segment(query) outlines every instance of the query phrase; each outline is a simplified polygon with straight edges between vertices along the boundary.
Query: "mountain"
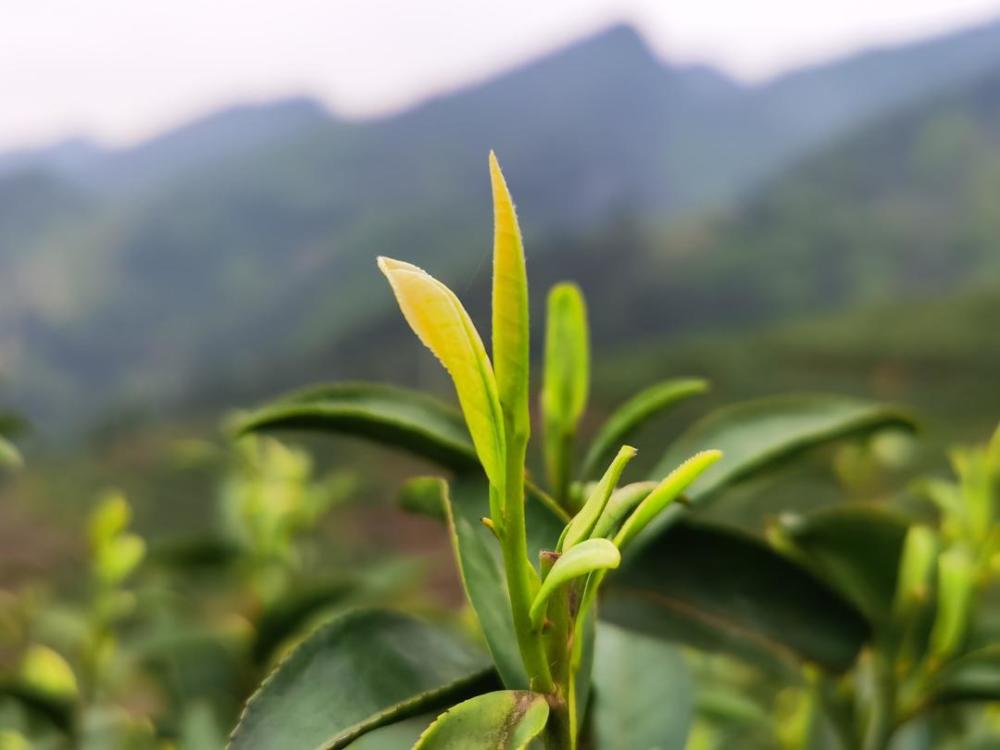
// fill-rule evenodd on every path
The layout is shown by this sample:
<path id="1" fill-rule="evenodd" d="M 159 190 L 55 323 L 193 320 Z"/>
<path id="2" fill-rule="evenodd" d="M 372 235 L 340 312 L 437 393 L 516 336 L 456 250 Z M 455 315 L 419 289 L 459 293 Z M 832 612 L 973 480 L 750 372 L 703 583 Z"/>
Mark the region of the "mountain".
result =
<path id="1" fill-rule="evenodd" d="M 650 292 L 646 304 L 664 310 L 662 298 L 677 299 L 677 308 L 714 310 L 718 316 L 740 320 L 745 324 L 895 299 L 933 296 L 969 283 L 1000 278 L 1000 122 L 1000 70 L 896 113 L 841 140 L 764 185 L 738 209 L 670 233 L 653 255 L 657 275 L 665 280 L 661 288 Z"/>
<path id="2" fill-rule="evenodd" d="M 803 199 L 794 187 L 813 178 L 777 176 L 811 152 L 900 109 L 957 90 L 956 107 L 978 126 L 980 113 L 967 102 L 969 82 L 1000 68 L 1000 23 L 943 39 L 857 56 L 749 88 L 709 68 L 668 65 L 655 57 L 632 28 L 619 26 L 475 86 L 390 118 L 361 122 L 338 120 L 307 99 L 228 110 L 129 149 L 108 151 L 68 164 L 41 154 L 0 175 L 0 196 L 18 194 L 35 179 L 48 181 L 32 205 L 46 221 L 30 224 L 15 211 L 0 258 L 12 272 L 0 278 L 0 299 L 12 300 L 0 325 L 0 379 L 8 399 L 43 423 L 88 421 L 114 401 L 163 405 L 206 382 L 277 381 L 286 370 L 301 380 L 300 362 L 329 373 L 362 373 L 402 355 L 383 346 L 391 300 L 373 265 L 376 254 L 396 254 L 425 266 L 470 298 L 487 277 L 490 221 L 486 153 L 496 147 L 518 201 L 538 281 L 576 274 L 622 310 L 601 336 L 641 335 L 771 316 L 813 304 L 808 294 L 786 289 L 783 248 L 796 257 L 791 267 L 826 278 L 828 247 L 812 230 L 788 238 L 776 249 L 765 247 L 771 228 L 806 218 L 777 204 Z M 833 211 L 848 228 L 861 201 L 843 180 L 809 206 L 813 222 Z M 750 208 L 717 221 L 689 223 L 697 212 L 748 200 Z M 658 229 L 669 220 L 682 227 L 661 242 Z M 845 155 L 827 161 L 833 179 Z M 890 126 L 884 149 L 896 148 Z"/>
<path id="3" fill-rule="evenodd" d="M 94 142 L 84 138 L 73 138 L 46 146 L 0 153 L 0 178 L 25 171 L 42 171 L 64 176 L 69 176 L 85 172 L 107 155 L 105 150 Z"/>
<path id="4" fill-rule="evenodd" d="M 162 185 L 187 172 L 215 168 L 226 160 L 239 156 L 248 156 L 271 143 L 294 139 L 331 122 L 331 116 L 321 104 L 311 98 L 295 97 L 266 103 L 234 106 L 198 119 L 132 147 L 117 149 L 103 148 L 85 139 L 73 139 L 42 148 L 0 154 L 0 178 L 25 171 L 43 171 L 100 193 L 127 193 L 154 185 Z"/>

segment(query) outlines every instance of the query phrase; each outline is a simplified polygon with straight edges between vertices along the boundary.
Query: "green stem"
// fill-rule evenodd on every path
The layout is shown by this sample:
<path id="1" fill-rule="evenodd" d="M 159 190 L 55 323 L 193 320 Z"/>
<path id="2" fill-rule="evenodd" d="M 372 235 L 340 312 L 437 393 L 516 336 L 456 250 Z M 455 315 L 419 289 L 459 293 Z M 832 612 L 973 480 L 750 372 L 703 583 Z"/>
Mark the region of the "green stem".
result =
<path id="1" fill-rule="evenodd" d="M 570 497 L 569 489 L 572 477 L 572 462 L 574 442 L 574 433 L 572 429 L 565 431 L 554 425 L 550 430 L 558 430 L 558 435 L 555 442 L 547 446 L 547 465 L 552 494 L 559 505 L 571 514 L 579 509 L 574 507 Z"/>
<path id="2" fill-rule="evenodd" d="M 508 440 L 506 455 L 506 486 L 501 493 L 503 512 L 503 528 L 501 540 L 505 571 L 511 603 L 512 617 L 522 658 L 533 690 L 544 693 L 552 693 L 554 686 L 541 635 L 532 629 L 529 616 L 530 606 L 538 587 L 538 576 L 527 555 L 526 526 L 524 512 L 524 461 L 527 439 L 513 434 Z"/>
<path id="3" fill-rule="evenodd" d="M 833 731 L 839 745 L 844 750 L 851 750 L 856 746 L 855 725 L 852 714 L 852 706 L 837 694 L 836 686 L 829 676 L 821 674 L 817 677 L 814 687 L 820 707 Z"/>
<path id="4" fill-rule="evenodd" d="M 896 693 L 892 662 L 888 656 L 876 649 L 872 656 L 873 660 L 872 669 L 874 681 L 874 688 L 872 711 L 865 732 L 863 743 L 863 750 L 886 750 L 896 727 L 895 707 Z"/>

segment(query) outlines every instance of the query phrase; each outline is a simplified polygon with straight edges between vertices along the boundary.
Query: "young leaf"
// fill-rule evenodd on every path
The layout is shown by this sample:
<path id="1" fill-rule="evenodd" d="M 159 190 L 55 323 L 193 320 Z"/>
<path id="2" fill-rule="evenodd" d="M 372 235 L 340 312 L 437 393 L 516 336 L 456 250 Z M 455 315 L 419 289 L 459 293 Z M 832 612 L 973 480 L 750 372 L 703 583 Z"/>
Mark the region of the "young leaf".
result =
<path id="1" fill-rule="evenodd" d="M 549 707 L 544 695 L 526 691 L 497 691 L 472 698 L 451 708 L 436 719 L 419 738 L 412 750 L 522 750 L 544 730 L 549 714 Z"/>
<path id="2" fill-rule="evenodd" d="M 137 535 L 129 533 L 125 533 L 116 536 L 95 552 L 94 570 L 99 579 L 108 584 L 116 584 L 124 580 L 139 566 L 146 554 L 146 548 L 145 541 Z"/>
<path id="3" fill-rule="evenodd" d="M 437 520 L 446 521 L 447 487 L 445 480 L 439 477 L 422 476 L 408 479 L 400 489 L 398 500 L 400 507 L 409 512 Z"/>
<path id="4" fill-rule="evenodd" d="M 913 525 L 907 532 L 901 554 L 895 595 L 894 612 L 897 620 L 901 622 L 907 617 L 914 607 L 927 599 L 930 587 L 930 579 L 933 571 L 937 553 L 937 541 L 933 530 L 925 526 Z"/>
<path id="5" fill-rule="evenodd" d="M 28 648 L 21 663 L 20 680 L 23 685 L 52 698 L 72 698 L 77 696 L 79 691 L 76 676 L 67 661 L 57 652 L 46 646 L 35 644 Z"/>
<path id="6" fill-rule="evenodd" d="M 617 547 L 606 539 L 589 539 L 576 545 L 560 556 L 543 582 L 531 606 L 530 617 L 534 629 L 541 629 L 545 615 L 548 601 L 558 588 L 574 579 L 598 570 L 605 570 L 617 568 L 621 560 L 621 555 Z"/>
<path id="7" fill-rule="evenodd" d="M 91 550 L 96 551 L 107 545 L 117 536 L 126 530 L 132 518 L 132 511 L 126 499 L 120 492 L 113 491 L 106 494 L 90 514 L 88 521 L 88 538 Z"/>
<path id="8" fill-rule="evenodd" d="M 289 748 L 341 748 L 373 729 L 474 694 L 489 680 L 492 670 L 488 657 L 478 648 L 464 642 L 457 634 L 401 614 L 377 610 L 359 610 L 335 619 L 311 635 L 283 661 L 248 702 L 228 746 L 234 750 Z"/>
<path id="9" fill-rule="evenodd" d="M 975 572 L 969 556 L 962 549 L 952 549 L 940 555 L 938 562 L 938 607 L 930 639 L 931 653 L 938 658 L 943 658 L 955 652 L 962 643 L 969 619 Z"/>
<path id="10" fill-rule="evenodd" d="M 495 154 L 491 150 L 489 159 L 494 209 L 495 231 L 494 238 L 492 312 L 493 338 L 493 358 L 500 403 L 512 433 L 526 440 L 530 431 L 529 406 L 529 342 L 528 291 L 523 244 L 514 206 Z"/>
<path id="11" fill-rule="evenodd" d="M 479 466 L 478 457 L 460 413 L 452 407 L 417 391 L 384 384 L 345 382 L 312 387 L 286 395 L 239 420 L 235 426 L 235 434 L 288 429 L 344 434 L 363 438 L 402 449 L 456 471 L 465 471 Z"/>
<path id="12" fill-rule="evenodd" d="M 484 471 L 494 486 L 502 487 L 504 482 L 505 456 L 504 425 L 494 374 L 481 339 L 466 311 L 451 290 L 418 267 L 380 256 L 378 265 L 388 279 L 405 318 L 420 340 L 432 351 L 452 377 L 463 413 Z"/>
<path id="13" fill-rule="evenodd" d="M 898 409 L 881 404 L 845 397 L 821 395 L 798 395 L 766 398 L 742 403 L 720 409 L 698 422 L 672 444 L 653 475 L 660 475 L 694 452 L 708 448 L 717 448 L 725 453 L 725 458 L 702 476 L 687 492 L 692 500 L 701 500 L 729 484 L 764 469 L 794 454 L 821 444 L 887 427 L 914 429 L 913 420 Z"/>
<path id="14" fill-rule="evenodd" d="M 582 541 L 590 537 L 612 494 L 626 465 L 636 454 L 636 450 L 631 446 L 623 446 L 599 482 L 582 508 L 569 524 L 559 546 L 559 551 L 567 551 Z"/>
<path id="15" fill-rule="evenodd" d="M 23 460 L 20 453 L 13 443 L 0 436 L 0 467 L 4 466 L 12 468 L 20 468 L 23 464 Z"/>
<path id="16" fill-rule="evenodd" d="M 549 295 L 545 346 L 544 379 L 541 401 L 544 427 L 544 449 L 550 484 L 558 499 L 564 500 L 570 477 L 572 440 L 579 420 L 586 406 L 589 388 L 589 338 L 584 299 L 578 287 L 568 283 L 561 283 L 552 288 Z"/>
<path id="17" fill-rule="evenodd" d="M 582 474 L 584 478 L 592 478 L 609 459 L 616 446 L 623 444 L 648 421 L 659 413 L 688 398 L 708 391 L 708 382 L 702 379 L 687 378 L 668 380 L 645 389 L 622 405 L 608 418 L 593 440 L 584 460 Z"/>
<path id="18" fill-rule="evenodd" d="M 593 720 L 596 745 L 601 750 L 636 750 L 640 748 L 683 749 L 694 712 L 694 688 L 684 658 L 679 649 L 661 640 L 642 636 L 607 623 L 601 623 L 597 629 L 593 676 L 596 692 L 593 703 Z"/>
<path id="19" fill-rule="evenodd" d="M 703 649 L 723 651 L 772 668 L 796 667 L 796 656 L 837 671 L 850 667 L 869 634 L 867 621 L 853 606 L 807 570 L 751 536 L 710 524 L 681 520 L 667 532 L 634 549 L 620 570 L 608 577 L 600 615 L 615 624 L 656 637 L 681 642 Z"/>
<path id="20" fill-rule="evenodd" d="M 614 543 L 621 550 L 670 504 L 675 500 L 700 476 L 710 467 L 722 458 L 722 453 L 717 450 L 706 450 L 689 458 L 671 472 L 649 495 L 645 497 L 615 536 Z"/>
<path id="21" fill-rule="evenodd" d="M 614 491 L 611 496 L 591 534 L 593 538 L 602 537 L 610 538 L 617 529 L 622 520 L 648 496 L 657 486 L 657 482 L 637 482 L 622 487 Z"/>

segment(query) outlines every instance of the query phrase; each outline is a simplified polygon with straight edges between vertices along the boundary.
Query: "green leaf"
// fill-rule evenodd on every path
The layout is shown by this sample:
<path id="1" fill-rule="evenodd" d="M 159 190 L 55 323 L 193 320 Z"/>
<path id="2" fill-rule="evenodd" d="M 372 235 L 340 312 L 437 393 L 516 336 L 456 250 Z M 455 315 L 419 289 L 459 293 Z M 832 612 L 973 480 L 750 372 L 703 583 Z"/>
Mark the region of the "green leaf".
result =
<path id="1" fill-rule="evenodd" d="M 20 682 L 27 688 L 55 699 L 70 700 L 80 695 L 76 676 L 68 662 L 55 650 L 40 644 L 33 644 L 26 651 L 20 669 Z"/>
<path id="2" fill-rule="evenodd" d="M 381 256 L 378 260 L 379 267 L 388 279 L 405 318 L 422 343 L 435 354 L 452 378 L 466 422 L 482 466 L 494 487 L 503 487 L 505 463 L 504 423 L 493 370 L 479 334 L 461 303 L 450 289 L 417 266 Z"/>
<path id="3" fill-rule="evenodd" d="M 627 485 L 616 490 L 612 494 L 591 534 L 592 537 L 605 537 L 610 538 L 618 528 L 621 521 L 649 495 L 651 491 L 657 487 L 657 482 L 639 482 Z"/>
<path id="4" fill-rule="evenodd" d="M 595 694 L 592 712 L 596 745 L 601 750 L 673 749 L 682 750 L 685 746 L 694 708 L 693 685 L 683 657 L 678 649 L 660 640 L 643 636 L 603 622 L 598 628 L 593 673 Z"/>
<path id="5" fill-rule="evenodd" d="M 668 505 L 678 499 L 685 490 L 724 456 L 717 450 L 706 450 L 689 458 L 674 469 L 641 501 L 636 509 L 623 525 L 614 538 L 615 543 L 621 550 L 637 535 L 652 522 L 659 517 Z"/>
<path id="6" fill-rule="evenodd" d="M 464 642 L 458 634 L 399 613 L 376 610 L 360 610 L 333 620 L 309 637 L 285 659 L 250 699 L 229 743 L 234 750 L 266 749 L 311 750 L 342 748 L 367 731 L 477 693 L 492 673 L 487 656 L 477 648 Z"/>
<path id="7" fill-rule="evenodd" d="M 951 662 L 935 676 L 931 684 L 930 690 L 933 703 L 940 704 L 959 702 L 1000 701 L 1000 646 L 990 646 L 968 653 Z"/>
<path id="8" fill-rule="evenodd" d="M 464 590 L 469 601 L 475 611 L 501 680 L 506 687 L 516 689 L 528 688 L 529 681 L 522 663 L 511 612 L 503 564 L 497 540 L 481 522 L 482 518 L 488 515 L 487 500 L 488 489 L 483 482 L 472 479 L 459 480 L 453 486 L 454 502 L 447 492 L 447 484 L 442 480 L 442 490 L 447 501 L 447 517 L 456 559 Z"/>
<path id="9" fill-rule="evenodd" d="M 621 561 L 621 555 L 615 544 L 608 540 L 600 538 L 585 540 L 570 548 L 559 557 L 543 581 L 531 605 L 530 616 L 533 628 L 537 630 L 541 629 L 545 615 L 548 601 L 558 588 L 577 578 L 598 570 L 605 570 L 617 568 Z"/>
<path id="10" fill-rule="evenodd" d="M 726 456 L 687 491 L 692 500 L 706 498 L 725 486 L 771 466 L 800 452 L 824 443 L 889 427 L 914 429 L 913 420 L 898 408 L 853 398 L 825 395 L 795 395 L 764 398 L 733 405 L 714 412 L 695 424 L 672 444 L 652 476 L 662 475 L 686 457 L 698 451 L 711 448 L 721 450 Z"/>
<path id="11" fill-rule="evenodd" d="M 913 611 L 928 600 L 931 587 L 930 582 L 938 554 L 938 539 L 933 529 L 921 525 L 914 525 L 909 527 L 902 546 L 897 583 L 894 600 L 894 614 L 898 623 L 904 621 L 912 615 Z"/>
<path id="12" fill-rule="evenodd" d="M 185 750 L 216 750 L 225 745 L 225 733 L 218 723 L 211 706 L 207 701 L 198 701 L 185 708 L 180 718 L 180 727 L 179 746 Z"/>
<path id="13" fill-rule="evenodd" d="M 976 573 L 972 559 L 965 549 L 956 547 L 941 554 L 938 559 L 937 610 L 930 638 L 931 653 L 939 659 L 956 652 L 964 639 L 969 620 Z"/>
<path id="14" fill-rule="evenodd" d="M 435 716 L 432 714 L 419 716 L 379 728 L 359 738 L 348 745 L 348 750 L 400 750 L 404 748 L 411 748 Z"/>
<path id="15" fill-rule="evenodd" d="M 559 544 L 559 551 L 568 550 L 590 536 L 603 512 L 617 484 L 626 465 L 636 454 L 636 450 L 630 446 L 623 446 L 581 509 L 566 528 L 565 533 Z"/>
<path id="16" fill-rule="evenodd" d="M 545 429 L 544 450 L 550 485 L 560 500 L 564 497 L 570 477 L 572 441 L 579 420 L 586 406 L 589 388 L 589 337 L 585 305 L 582 294 L 576 284 L 562 283 L 553 287 L 548 298 L 543 387 L 541 397 L 542 416 Z"/>
<path id="17" fill-rule="evenodd" d="M 19 468 L 23 465 L 23 460 L 20 453 L 13 443 L 0 436 L 0 467 Z"/>
<path id="18" fill-rule="evenodd" d="M 708 382 L 702 379 L 687 378 L 666 380 L 642 391 L 622 405 L 609 417 L 592 441 L 584 462 L 582 474 L 585 479 L 595 476 L 601 466 L 608 462 L 616 447 L 626 442 L 647 422 L 659 413 L 690 397 L 706 392 L 709 387 Z"/>
<path id="19" fill-rule="evenodd" d="M 87 529 L 89 542 L 92 550 L 98 550 L 108 544 L 126 529 L 131 522 L 132 514 L 131 508 L 123 494 L 115 490 L 107 493 L 89 515 Z"/>
<path id="20" fill-rule="evenodd" d="M 475 450 L 461 416 L 455 409 L 419 392 L 382 384 L 360 383 L 337 383 L 306 389 L 281 398 L 265 406 L 241 420 L 236 426 L 237 433 L 289 429 L 337 433 L 365 438 L 405 450 L 454 470 L 468 470 L 479 465 Z"/>
<path id="21" fill-rule="evenodd" d="M 290 638 L 304 631 L 307 624 L 320 613 L 333 606 L 345 604 L 349 597 L 358 591 L 358 583 L 350 580 L 335 580 L 324 582 L 312 582 L 298 586 L 288 594 L 267 607 L 257 622 L 252 654 L 255 664 L 265 664 L 280 646 Z"/>
<path id="22" fill-rule="evenodd" d="M 18 680 L 0 679 L 0 702 L 10 699 L 15 701 L 34 718 L 42 719 L 61 731 L 69 733 L 73 731 L 76 705 L 75 697 L 53 695 L 34 686 L 26 684 Z"/>
<path id="23" fill-rule="evenodd" d="M 865 613 L 872 622 L 886 622 L 891 617 L 895 599 L 900 558 L 908 527 L 906 519 L 897 514 L 868 506 L 842 506 L 817 511 L 804 516 L 791 516 L 782 520 L 786 536 L 810 567 Z"/>
<path id="24" fill-rule="evenodd" d="M 470 699 L 453 707 L 437 718 L 420 737 L 412 750 L 521 750 L 544 730 L 549 714 L 549 706 L 544 696 L 529 691 L 497 691 Z"/>
<path id="25" fill-rule="evenodd" d="M 208 570 L 224 570 L 238 562 L 242 557 L 243 551 L 236 543 L 214 532 L 195 535 L 185 535 L 161 541 L 151 548 L 149 556 L 150 562 L 182 573 L 195 574 Z"/>
<path id="26" fill-rule="evenodd" d="M 848 669 L 870 632 L 862 614 L 811 573 L 752 537 L 711 524 L 682 521 L 629 556 L 620 570 L 609 578 L 602 615 L 615 624 L 655 636 L 709 650 L 719 650 L 771 666 L 793 665 L 798 657 L 832 670 Z"/>
<path id="27" fill-rule="evenodd" d="M 450 531 L 460 574 L 467 597 L 477 616 L 498 672 L 505 687 L 512 689 L 526 689 L 529 685 L 517 643 L 499 543 L 481 521 L 488 511 L 488 489 L 483 480 L 476 477 L 460 477 L 452 486 L 452 492 L 447 505 Z M 561 529 L 559 523 L 549 511 L 536 502 L 529 501 L 525 507 L 527 521 L 529 554 L 536 555 L 539 549 L 553 549 Z M 447 498 L 447 485 L 441 488 Z"/>
<path id="28" fill-rule="evenodd" d="M 513 435 L 526 439 L 530 432 L 529 403 L 529 369 L 530 365 L 529 342 L 528 291 L 523 244 L 514 206 L 495 154 L 491 150 L 489 158 L 494 210 L 494 228 L 492 337 L 493 357 L 500 403 Z"/>
<path id="29" fill-rule="evenodd" d="M 412 478 L 406 481 L 400 489 L 398 498 L 399 504 L 405 511 L 441 521 L 446 521 L 447 485 L 445 481 L 439 477 L 422 476 Z"/>
<path id="30" fill-rule="evenodd" d="M 124 580 L 135 570 L 145 557 L 146 547 L 144 539 L 135 534 L 125 533 L 113 538 L 102 547 L 96 551 L 94 566 L 95 573 L 104 582 L 110 584 L 117 584 Z"/>

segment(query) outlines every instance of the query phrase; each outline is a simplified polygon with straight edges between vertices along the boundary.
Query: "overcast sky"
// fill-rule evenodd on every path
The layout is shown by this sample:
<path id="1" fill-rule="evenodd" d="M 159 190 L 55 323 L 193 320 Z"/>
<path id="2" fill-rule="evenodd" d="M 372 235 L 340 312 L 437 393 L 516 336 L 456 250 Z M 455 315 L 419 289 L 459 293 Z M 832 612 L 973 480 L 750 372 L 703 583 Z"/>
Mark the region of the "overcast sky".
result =
<path id="1" fill-rule="evenodd" d="M 634 21 L 660 55 L 671 60 L 709 62 L 742 79 L 757 80 L 801 64 L 825 60 L 860 47 L 903 41 L 1000 16 L 998 0 L 755 0 L 489 0 L 171 0 L 167 3 L 136 0 L 0 0 L 0 148 L 44 142 L 72 134 L 86 134 L 110 143 L 131 143 L 187 118 L 229 103 L 297 93 L 315 94 L 340 114 L 362 116 L 391 112 L 427 96 L 483 78 L 511 64 L 619 20 Z"/>

